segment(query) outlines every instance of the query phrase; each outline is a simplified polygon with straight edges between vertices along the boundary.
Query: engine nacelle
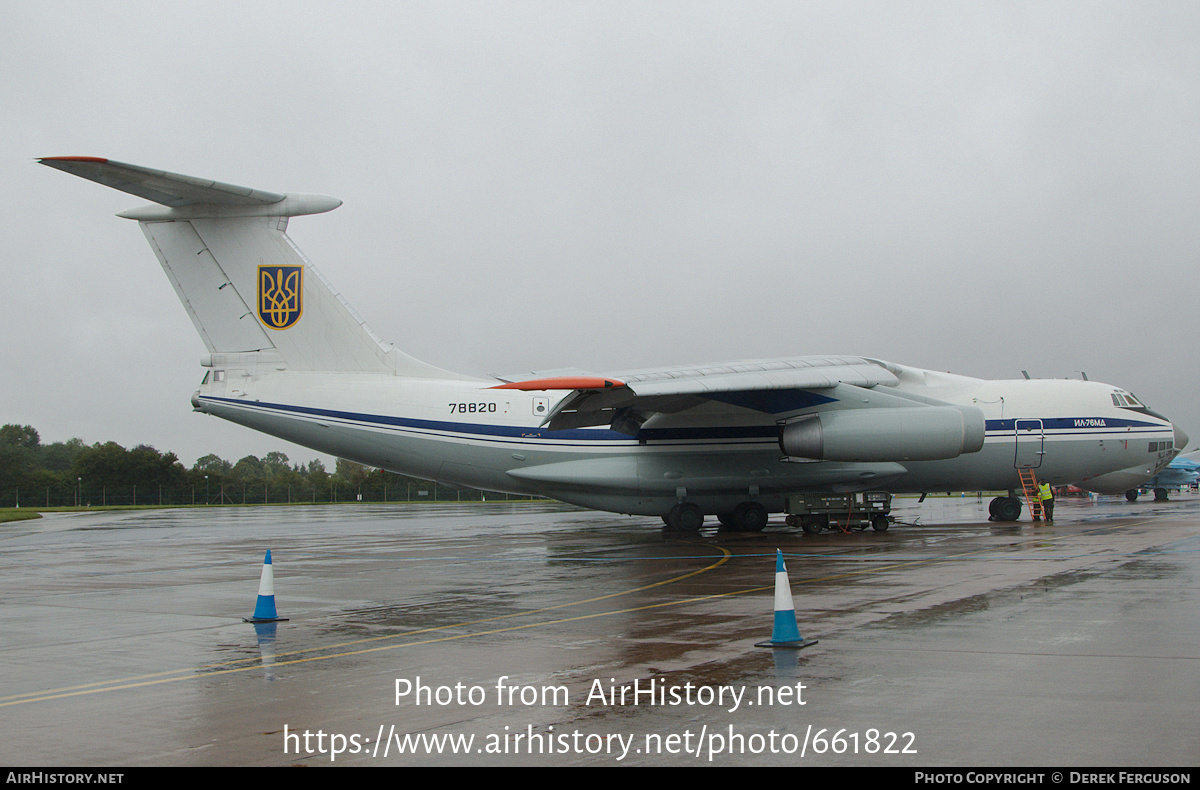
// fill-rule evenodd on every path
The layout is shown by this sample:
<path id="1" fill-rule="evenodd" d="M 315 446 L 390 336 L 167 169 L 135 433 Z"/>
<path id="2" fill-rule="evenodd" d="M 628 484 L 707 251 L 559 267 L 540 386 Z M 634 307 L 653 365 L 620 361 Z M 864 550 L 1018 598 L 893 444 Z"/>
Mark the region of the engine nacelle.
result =
<path id="1" fill-rule="evenodd" d="M 823 460 L 862 462 L 893 461 L 922 461 L 947 459 L 982 449 L 985 435 L 985 420 L 981 410 L 967 406 L 916 406 L 896 408 L 868 408 L 823 412 L 786 425 L 782 428 L 779 441 L 780 448 L 786 456 Z"/>

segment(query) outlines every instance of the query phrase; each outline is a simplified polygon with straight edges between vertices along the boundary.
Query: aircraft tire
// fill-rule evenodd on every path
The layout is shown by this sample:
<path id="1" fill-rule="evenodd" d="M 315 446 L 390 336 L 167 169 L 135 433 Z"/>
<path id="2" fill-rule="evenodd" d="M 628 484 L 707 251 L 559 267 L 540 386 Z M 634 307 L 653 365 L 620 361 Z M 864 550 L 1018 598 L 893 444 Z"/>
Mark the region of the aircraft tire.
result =
<path id="1" fill-rule="evenodd" d="M 682 503 L 674 506 L 665 518 L 669 528 L 675 531 L 691 533 L 698 532 L 703 524 L 704 515 L 698 506 L 693 503 Z"/>
<path id="2" fill-rule="evenodd" d="M 731 531 L 739 531 L 733 511 L 718 513 L 717 518 L 722 527 Z"/>
<path id="3" fill-rule="evenodd" d="M 1001 502 L 997 507 L 996 520 L 1004 522 L 1013 522 L 1018 520 L 1022 509 L 1020 501 L 1014 497 L 1001 497 Z"/>
<path id="4" fill-rule="evenodd" d="M 994 520 L 998 520 L 998 513 L 1000 505 L 1007 497 L 995 497 L 989 504 L 989 516 Z"/>
<path id="5" fill-rule="evenodd" d="M 760 532 L 764 530 L 769 520 L 769 515 L 765 507 L 758 502 L 748 501 L 740 504 L 734 509 L 733 516 L 736 530 L 746 532 Z"/>
<path id="6" fill-rule="evenodd" d="M 1168 493 L 1167 489 L 1163 488 L 1154 488 L 1154 501 L 1168 501 Z"/>
<path id="7" fill-rule="evenodd" d="M 1135 488 L 1134 489 L 1130 489 L 1125 492 L 1126 499 L 1130 502 L 1136 502 L 1138 498 L 1139 494 L 1139 490 Z"/>

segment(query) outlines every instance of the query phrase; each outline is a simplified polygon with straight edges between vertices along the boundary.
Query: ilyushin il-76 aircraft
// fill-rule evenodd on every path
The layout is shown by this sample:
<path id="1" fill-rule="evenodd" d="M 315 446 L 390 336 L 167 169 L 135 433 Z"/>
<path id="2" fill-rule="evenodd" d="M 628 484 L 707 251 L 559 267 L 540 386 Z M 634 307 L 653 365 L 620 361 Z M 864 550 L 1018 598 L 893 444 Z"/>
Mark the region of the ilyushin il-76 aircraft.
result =
<path id="1" fill-rule="evenodd" d="M 40 158 L 41 163 L 153 202 L 117 215 L 138 222 L 209 352 L 201 358 L 207 373 L 192 399 L 194 409 L 329 454 L 402 474 L 485 490 L 544 496 L 598 510 L 663 517 L 669 529 L 694 532 L 710 514 L 735 531 L 760 531 L 772 513 L 785 512 L 788 496 L 802 492 L 1008 490 L 992 503 L 992 514 L 1004 521 L 1020 517 L 1018 469 L 1033 469 L 1039 480 L 1104 493 L 1122 493 L 1155 476 L 1186 446 L 1187 435 L 1124 389 L 1087 380 L 984 380 L 854 356 L 809 356 L 602 374 L 576 370 L 482 378 L 450 372 L 413 358 L 375 334 L 285 234 L 290 217 L 327 212 L 342 204 L 336 197 L 257 190 L 91 157 Z"/>

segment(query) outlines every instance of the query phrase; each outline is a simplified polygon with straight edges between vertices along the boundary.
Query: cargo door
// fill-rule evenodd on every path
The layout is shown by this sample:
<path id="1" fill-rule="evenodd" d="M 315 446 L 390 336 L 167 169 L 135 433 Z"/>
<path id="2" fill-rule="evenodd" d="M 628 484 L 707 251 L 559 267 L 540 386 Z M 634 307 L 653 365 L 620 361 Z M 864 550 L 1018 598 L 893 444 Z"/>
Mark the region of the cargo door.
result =
<path id="1" fill-rule="evenodd" d="M 1041 420 L 1026 419 L 1015 421 L 1015 438 L 1016 442 L 1014 468 L 1036 468 L 1040 467 L 1044 453 L 1044 435 L 1043 424 Z"/>

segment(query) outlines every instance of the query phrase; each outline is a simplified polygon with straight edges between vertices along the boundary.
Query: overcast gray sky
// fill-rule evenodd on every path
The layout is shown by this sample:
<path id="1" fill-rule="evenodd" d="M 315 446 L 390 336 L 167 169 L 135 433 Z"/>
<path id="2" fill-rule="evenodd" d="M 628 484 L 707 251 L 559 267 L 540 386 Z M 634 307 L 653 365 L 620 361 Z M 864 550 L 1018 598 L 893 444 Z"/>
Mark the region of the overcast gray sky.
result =
<path id="1" fill-rule="evenodd" d="M 176 451 L 187 465 L 209 451 L 231 460 L 280 448 L 297 462 L 316 454 L 189 410 L 204 348 L 135 223 L 112 216 L 140 200 L 34 164 L 37 156 L 92 155 L 274 191 L 322 192 L 346 201 L 332 214 L 293 219 L 288 233 L 379 334 L 420 359 L 478 375 L 573 366 L 599 371 L 799 354 L 848 353 L 988 378 L 1088 376 L 1129 388 L 1198 439 L 1196 315 L 1200 221 L 1200 5 L 1189 3 L 408 2 L 404 3 L 67 3 L 8 0 L 0 5 L 0 173 L 8 197 L 1 221 L 0 423 L 32 424 L 47 442 L 75 437 Z"/>

